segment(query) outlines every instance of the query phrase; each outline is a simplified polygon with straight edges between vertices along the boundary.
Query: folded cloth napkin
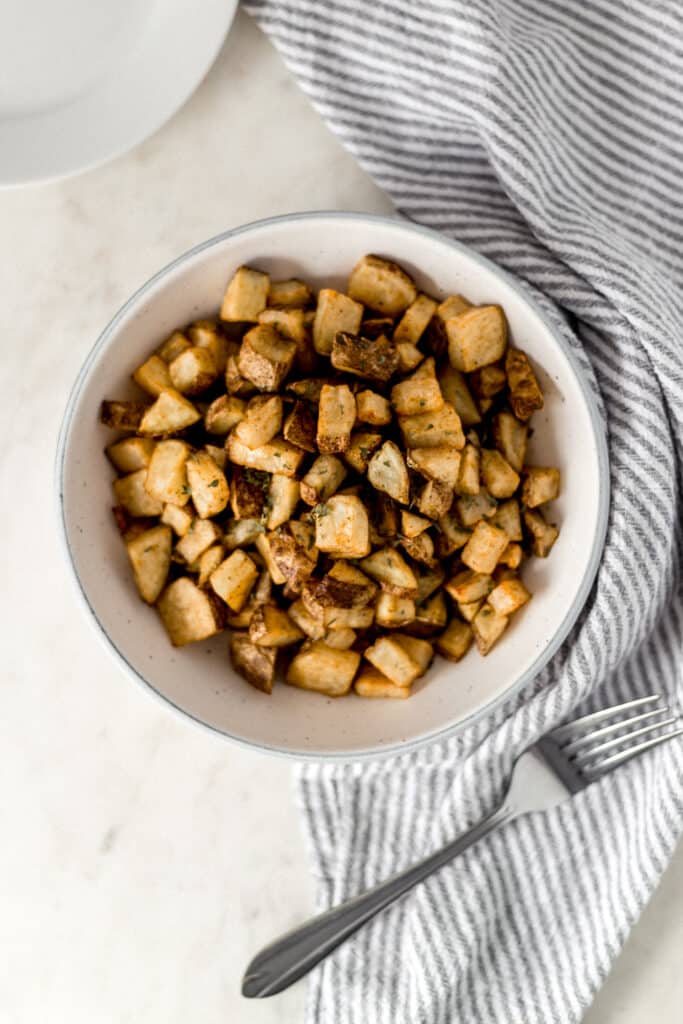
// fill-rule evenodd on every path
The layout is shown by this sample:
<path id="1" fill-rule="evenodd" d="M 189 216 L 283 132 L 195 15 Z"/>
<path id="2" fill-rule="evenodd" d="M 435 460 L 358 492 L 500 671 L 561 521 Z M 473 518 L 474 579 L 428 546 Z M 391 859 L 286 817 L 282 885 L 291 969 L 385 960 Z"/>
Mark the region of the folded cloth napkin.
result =
<path id="1" fill-rule="evenodd" d="M 552 663 L 524 692 L 450 741 L 378 763 L 301 767 L 297 781 L 323 908 L 365 889 L 436 847 L 494 806 L 518 752 L 572 711 L 661 691 L 681 713 L 683 630 L 681 580 L 681 455 L 683 448 L 683 221 L 683 16 L 676 2 L 521 0 L 250 0 L 246 5 L 272 38 L 317 109 L 394 201 L 399 212 L 473 246 L 518 276 L 570 341 L 599 398 L 610 449 L 612 498 L 607 543 L 597 580 L 580 621 Z M 311 1024 L 493 1024 L 578 1022 L 665 869 L 683 825 L 683 745 L 677 739 L 630 763 L 551 813 L 528 817 L 491 835 L 358 933 L 313 975 L 308 1019 Z"/>

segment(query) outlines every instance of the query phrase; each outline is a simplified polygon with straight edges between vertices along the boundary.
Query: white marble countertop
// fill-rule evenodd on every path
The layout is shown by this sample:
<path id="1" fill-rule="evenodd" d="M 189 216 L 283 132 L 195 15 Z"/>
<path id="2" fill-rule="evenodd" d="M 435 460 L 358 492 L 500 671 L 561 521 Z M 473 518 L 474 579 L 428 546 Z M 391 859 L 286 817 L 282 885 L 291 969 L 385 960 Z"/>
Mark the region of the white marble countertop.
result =
<path id="1" fill-rule="evenodd" d="M 184 109 L 150 141 L 106 167 L 57 185 L 0 193 L 0 267 L 3 347 L 0 463 L 5 490 L 2 578 L 3 713 L 0 717 L 0 822 L 0 1019 L 6 1024 L 68 1021 L 72 1024 L 224 1024 L 286 1024 L 303 1019 L 304 985 L 271 1000 L 249 1003 L 239 995 L 240 975 L 251 952 L 311 911 L 312 892 L 286 763 L 234 748 L 188 725 L 126 681 L 80 616 L 57 545 L 52 496 L 52 462 L 59 421 L 74 375 L 103 325 L 139 284 L 178 253 L 227 227 L 271 214 L 316 207 L 389 212 L 390 203 L 320 122 L 270 46 L 245 15 L 240 15 L 212 72 Z M 672 1024 L 680 1019 L 683 990 L 680 958 L 683 947 L 683 853 L 679 854 L 586 1020 L 592 1024 Z"/>

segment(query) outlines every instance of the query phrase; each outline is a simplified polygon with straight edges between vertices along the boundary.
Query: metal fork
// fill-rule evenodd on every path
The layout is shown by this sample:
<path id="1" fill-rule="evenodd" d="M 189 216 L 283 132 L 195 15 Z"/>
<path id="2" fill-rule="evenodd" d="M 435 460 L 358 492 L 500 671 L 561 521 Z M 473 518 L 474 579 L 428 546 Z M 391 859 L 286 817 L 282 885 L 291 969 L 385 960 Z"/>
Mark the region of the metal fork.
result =
<path id="1" fill-rule="evenodd" d="M 595 712 L 558 727 L 521 755 L 515 763 L 510 783 L 502 802 L 490 815 L 467 832 L 423 860 L 368 891 L 313 918 L 303 925 L 287 933 L 256 955 L 247 968 L 242 985 L 242 995 L 250 998 L 274 995 L 290 986 L 309 971 L 374 916 L 491 831 L 525 813 L 550 809 L 615 767 L 683 732 L 659 696 L 653 695 Z"/>

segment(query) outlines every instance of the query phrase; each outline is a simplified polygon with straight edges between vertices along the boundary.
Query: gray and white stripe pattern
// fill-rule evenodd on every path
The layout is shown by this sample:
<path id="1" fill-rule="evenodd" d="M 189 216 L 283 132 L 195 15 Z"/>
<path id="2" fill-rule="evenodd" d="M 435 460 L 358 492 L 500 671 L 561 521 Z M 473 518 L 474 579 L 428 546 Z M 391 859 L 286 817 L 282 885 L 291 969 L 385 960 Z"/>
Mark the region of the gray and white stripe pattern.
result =
<path id="1" fill-rule="evenodd" d="M 610 446 L 612 503 L 605 556 L 584 614 L 554 661 L 524 693 L 453 740 L 380 763 L 302 767 L 297 780 L 322 906 L 348 897 L 409 863 L 492 807 L 517 753 L 581 703 L 589 708 L 658 690 L 682 711 L 681 456 L 683 449 L 683 242 L 683 17 L 676 3 L 610 0 L 566 3 L 551 0 L 251 0 L 246 5 L 268 32 L 318 110 L 405 215 L 468 243 L 521 278 L 572 342 L 599 396 Z M 322 966 L 311 982 L 309 1024 L 542 1024 L 579 1021 L 667 864 L 683 825 L 683 748 L 675 741 L 624 767 L 553 813 L 529 817 L 493 834 L 358 934 Z"/>

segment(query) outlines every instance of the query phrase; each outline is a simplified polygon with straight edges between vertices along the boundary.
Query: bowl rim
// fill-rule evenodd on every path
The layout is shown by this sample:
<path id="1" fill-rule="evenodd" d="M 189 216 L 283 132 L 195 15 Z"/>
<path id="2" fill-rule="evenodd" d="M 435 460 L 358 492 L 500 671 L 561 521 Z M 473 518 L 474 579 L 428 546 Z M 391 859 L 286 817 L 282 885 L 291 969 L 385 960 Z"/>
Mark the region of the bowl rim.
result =
<path id="1" fill-rule="evenodd" d="M 54 494 L 61 547 L 69 569 L 69 576 L 82 609 L 103 646 L 128 676 L 165 706 L 203 730 L 246 749 L 300 761 L 344 763 L 369 760 L 379 760 L 412 752 L 428 744 L 444 741 L 471 726 L 513 697 L 546 666 L 566 638 L 587 601 L 600 564 L 607 531 L 610 502 L 610 475 L 606 434 L 593 392 L 574 353 L 534 299 L 528 295 L 514 276 L 472 248 L 440 232 L 410 220 L 358 211 L 319 210 L 295 212 L 256 220 L 224 231 L 190 248 L 172 260 L 144 282 L 116 312 L 99 335 L 85 359 L 71 389 L 60 427 L 54 461 Z M 92 365 L 129 311 L 166 275 L 203 252 L 233 237 L 285 222 L 300 222 L 331 218 L 347 222 L 360 221 L 400 227 L 447 245 L 503 279 L 534 312 L 560 347 L 573 372 L 587 406 L 597 453 L 599 489 L 597 525 L 585 571 L 573 602 L 552 638 L 522 675 L 505 691 L 462 719 L 422 736 L 378 747 L 366 747 L 353 752 L 300 750 L 283 748 L 238 736 L 200 719 L 174 702 L 137 671 L 109 636 L 90 601 L 77 570 L 70 544 L 64 505 L 64 472 L 67 454 L 67 446 L 77 402 Z"/>

